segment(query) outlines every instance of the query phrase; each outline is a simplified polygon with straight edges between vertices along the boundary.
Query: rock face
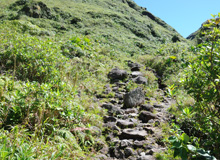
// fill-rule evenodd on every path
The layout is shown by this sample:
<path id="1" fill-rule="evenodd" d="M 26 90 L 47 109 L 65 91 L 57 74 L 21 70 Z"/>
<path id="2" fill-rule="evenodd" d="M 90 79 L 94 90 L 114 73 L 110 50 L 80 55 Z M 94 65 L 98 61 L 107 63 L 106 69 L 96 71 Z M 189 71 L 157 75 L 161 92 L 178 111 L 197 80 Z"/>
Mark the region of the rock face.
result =
<path id="1" fill-rule="evenodd" d="M 124 95 L 124 107 L 126 108 L 130 108 L 135 107 L 143 103 L 144 103 L 145 97 L 144 90 L 143 92 L 142 88 L 137 88 L 128 93 Z"/>
<path id="2" fill-rule="evenodd" d="M 30 17 L 37 18 L 46 18 L 51 19 L 52 17 L 52 16 L 50 8 L 48 8 L 45 4 L 41 2 L 36 2 L 38 3 L 29 4 L 31 5 L 26 5 L 18 12 L 23 13 L 26 15 Z"/>
<path id="3" fill-rule="evenodd" d="M 133 74 L 128 75 L 126 71 L 115 68 L 108 74 L 109 79 L 112 81 L 112 85 L 105 85 L 103 94 L 107 94 L 110 92 L 114 92 L 115 96 L 109 99 L 109 101 L 101 105 L 102 108 L 107 110 L 108 115 L 103 117 L 105 131 L 104 129 L 103 134 L 106 138 L 106 142 L 110 145 L 106 148 L 104 145 L 100 146 L 100 155 L 97 156 L 96 159 L 117 160 L 155 160 L 153 154 L 165 150 L 164 144 L 161 140 L 163 139 L 162 134 L 162 130 L 158 125 L 162 122 L 169 120 L 169 114 L 168 116 L 166 110 L 170 105 L 172 101 L 165 97 L 161 97 L 162 101 L 158 102 L 153 98 L 153 103 L 147 102 L 146 104 L 145 100 L 150 101 L 151 98 L 146 97 L 143 89 L 139 87 L 129 92 L 125 89 L 127 84 L 127 82 L 143 75 L 140 71 L 132 71 Z M 142 65 L 137 65 L 137 63 L 129 62 L 130 68 L 138 67 Z M 122 82 L 117 81 L 122 80 L 128 77 L 128 81 Z M 155 110 L 158 114 L 153 114 Z M 144 85 L 142 82 L 140 86 Z"/>

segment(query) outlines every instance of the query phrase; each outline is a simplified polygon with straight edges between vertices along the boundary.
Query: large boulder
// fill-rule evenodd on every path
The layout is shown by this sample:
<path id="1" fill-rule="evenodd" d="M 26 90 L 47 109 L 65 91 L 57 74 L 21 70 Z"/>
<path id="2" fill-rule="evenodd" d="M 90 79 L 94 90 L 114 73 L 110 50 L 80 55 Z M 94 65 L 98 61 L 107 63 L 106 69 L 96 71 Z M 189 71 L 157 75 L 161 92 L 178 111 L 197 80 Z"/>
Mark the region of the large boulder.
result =
<path id="1" fill-rule="evenodd" d="M 115 68 L 111 70 L 108 74 L 108 78 L 112 81 L 117 81 L 126 79 L 128 77 L 128 73 L 124 70 L 120 70 L 119 68 Z"/>
<path id="2" fill-rule="evenodd" d="M 130 108 L 135 107 L 143 103 L 144 103 L 145 98 L 145 94 L 143 90 L 141 90 L 143 89 L 139 87 L 137 88 L 126 94 L 125 94 L 123 98 L 124 102 L 124 108 Z"/>

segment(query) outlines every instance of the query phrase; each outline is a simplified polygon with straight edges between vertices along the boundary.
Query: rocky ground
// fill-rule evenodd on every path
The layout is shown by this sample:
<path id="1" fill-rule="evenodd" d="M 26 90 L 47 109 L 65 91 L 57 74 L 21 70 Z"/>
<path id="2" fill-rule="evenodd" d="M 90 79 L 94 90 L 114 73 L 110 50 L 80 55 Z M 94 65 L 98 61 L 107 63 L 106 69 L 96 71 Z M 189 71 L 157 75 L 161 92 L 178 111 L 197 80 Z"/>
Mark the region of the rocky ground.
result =
<path id="1" fill-rule="evenodd" d="M 101 154 L 96 157 L 96 159 L 115 160 L 119 159 L 142 160 L 155 160 L 154 153 L 166 150 L 166 148 L 162 140 L 162 130 L 160 126 L 161 123 L 166 122 L 170 119 L 170 115 L 167 111 L 171 104 L 175 102 L 171 99 L 164 96 L 164 91 L 160 89 L 161 97 L 159 97 L 163 100 L 159 102 L 155 99 L 146 97 L 144 89 L 142 87 L 138 87 L 130 91 L 126 90 L 126 85 L 128 85 L 130 79 L 131 80 L 138 84 L 148 85 L 148 81 L 143 75 L 140 71 L 142 65 L 129 61 L 128 64 L 131 70 L 131 74 L 124 70 L 121 70 L 117 68 L 112 69 L 109 73 L 108 77 L 111 83 L 106 85 L 103 93 L 96 96 L 100 100 L 107 98 L 106 102 L 101 105 L 102 108 L 108 110 L 108 116 L 104 116 L 104 128 L 103 135 L 105 135 L 108 146 L 102 147 Z M 108 95 L 113 92 L 114 97 Z"/>

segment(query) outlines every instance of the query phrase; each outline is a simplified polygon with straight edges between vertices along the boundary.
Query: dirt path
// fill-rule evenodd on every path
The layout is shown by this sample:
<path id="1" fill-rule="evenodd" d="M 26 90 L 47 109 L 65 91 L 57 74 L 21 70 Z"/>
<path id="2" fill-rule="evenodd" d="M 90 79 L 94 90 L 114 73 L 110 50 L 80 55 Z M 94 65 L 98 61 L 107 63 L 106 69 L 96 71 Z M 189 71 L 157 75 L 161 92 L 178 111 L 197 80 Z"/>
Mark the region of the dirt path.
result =
<path id="1" fill-rule="evenodd" d="M 171 99 L 164 96 L 164 92 L 161 90 L 162 95 L 160 95 L 160 102 L 153 98 L 149 98 L 145 96 L 145 91 L 140 87 L 135 88 L 135 89 L 128 92 L 127 87 L 129 80 L 131 80 L 138 84 L 148 85 L 147 79 L 142 75 L 144 74 L 139 71 L 142 66 L 140 64 L 129 62 L 128 64 L 131 69 L 131 74 L 128 74 L 125 70 L 121 70 L 117 68 L 112 69 L 112 71 L 107 75 L 110 80 L 110 84 L 105 85 L 105 90 L 102 94 L 97 96 L 100 100 L 103 98 L 107 99 L 106 102 L 101 105 L 102 108 L 108 110 L 108 116 L 104 116 L 104 125 L 105 129 L 102 134 L 105 135 L 108 146 L 104 147 L 99 154 L 95 159 L 115 160 L 119 159 L 138 160 L 155 160 L 153 153 L 162 151 L 166 150 L 166 149 L 162 141 L 162 129 L 160 128 L 160 124 L 169 120 L 170 116 L 167 110 L 174 101 Z M 113 98 L 109 94 L 113 92 L 114 94 Z M 126 79 L 126 81 L 122 80 Z"/>

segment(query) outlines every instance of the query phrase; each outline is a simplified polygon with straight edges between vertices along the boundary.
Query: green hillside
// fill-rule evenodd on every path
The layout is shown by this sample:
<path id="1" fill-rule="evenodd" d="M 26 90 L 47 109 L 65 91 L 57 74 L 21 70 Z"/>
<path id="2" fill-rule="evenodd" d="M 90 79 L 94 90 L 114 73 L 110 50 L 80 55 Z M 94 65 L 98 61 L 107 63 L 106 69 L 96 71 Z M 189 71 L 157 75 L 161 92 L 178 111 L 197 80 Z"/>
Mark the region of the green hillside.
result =
<path id="1" fill-rule="evenodd" d="M 178 159 L 184 156 L 199 158 L 214 155 L 218 158 L 219 154 L 218 128 L 220 123 L 218 117 L 219 91 L 215 88 L 219 87 L 219 79 L 218 42 L 216 37 L 209 53 L 203 57 L 197 51 L 205 54 L 207 50 L 185 39 L 170 26 L 144 8 L 139 6 L 131 0 L 16 0 L 0 0 L 0 7 L 0 143 L 0 159 L 96 159 L 131 159 L 149 157 L 153 159 Z M 134 105 L 130 108 L 126 108 L 126 95 L 141 89 L 142 98 L 140 103 Z M 211 66 L 207 76 L 199 72 L 198 66 L 203 66 L 204 70 Z M 151 117 L 151 122 L 145 119 L 145 114 Z M 210 75 L 211 83 L 205 81 Z M 210 106 L 211 110 L 206 110 L 205 105 Z M 201 88 L 209 94 L 204 95 Z M 195 113 L 202 111 L 200 116 Z M 208 48 L 211 44 L 203 45 Z M 201 95 L 200 100 L 197 95 Z M 111 126 L 113 121 L 115 126 Z M 176 158 L 172 158 L 174 153 Z M 214 61 L 209 63 L 208 60 Z"/>

